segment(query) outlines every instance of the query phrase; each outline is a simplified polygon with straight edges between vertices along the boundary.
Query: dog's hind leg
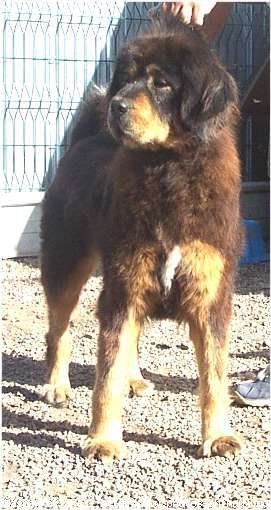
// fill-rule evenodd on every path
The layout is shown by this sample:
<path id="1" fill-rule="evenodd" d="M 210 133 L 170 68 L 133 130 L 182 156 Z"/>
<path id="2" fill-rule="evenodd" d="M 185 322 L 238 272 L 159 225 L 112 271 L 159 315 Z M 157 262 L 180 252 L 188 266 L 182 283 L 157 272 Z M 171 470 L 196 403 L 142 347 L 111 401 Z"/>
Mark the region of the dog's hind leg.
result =
<path id="1" fill-rule="evenodd" d="M 139 333 L 135 338 L 131 339 L 131 346 L 129 366 L 129 379 L 130 391 L 129 396 L 131 397 L 138 396 L 142 396 L 151 393 L 155 385 L 150 381 L 146 380 L 142 375 L 139 365 L 138 356 L 138 341 Z"/>
<path id="2" fill-rule="evenodd" d="M 71 336 L 67 330 L 69 325 L 70 316 L 78 301 L 80 293 L 90 274 L 94 269 L 95 263 L 94 258 L 84 258 L 79 261 L 71 273 L 67 275 L 62 289 L 57 292 L 52 292 L 48 281 L 43 274 L 43 281 L 46 294 L 48 307 L 49 329 L 46 336 L 47 346 L 47 360 L 49 375 L 48 381 L 49 385 L 45 398 L 48 402 L 61 407 L 66 404 L 67 399 L 71 397 L 71 389 L 69 377 L 69 364 L 72 347 Z"/>

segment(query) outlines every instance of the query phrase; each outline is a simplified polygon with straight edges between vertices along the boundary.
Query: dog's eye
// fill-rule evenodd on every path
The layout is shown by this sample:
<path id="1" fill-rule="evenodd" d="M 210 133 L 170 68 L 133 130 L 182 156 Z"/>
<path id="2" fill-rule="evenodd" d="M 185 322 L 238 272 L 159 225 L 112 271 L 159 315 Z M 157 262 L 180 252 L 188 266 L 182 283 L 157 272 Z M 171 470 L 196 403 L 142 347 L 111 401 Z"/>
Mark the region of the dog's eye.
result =
<path id="1" fill-rule="evenodd" d="M 153 79 L 153 86 L 156 88 L 163 88 L 170 87 L 169 83 L 166 80 L 166 79 L 161 76 L 155 76 Z"/>

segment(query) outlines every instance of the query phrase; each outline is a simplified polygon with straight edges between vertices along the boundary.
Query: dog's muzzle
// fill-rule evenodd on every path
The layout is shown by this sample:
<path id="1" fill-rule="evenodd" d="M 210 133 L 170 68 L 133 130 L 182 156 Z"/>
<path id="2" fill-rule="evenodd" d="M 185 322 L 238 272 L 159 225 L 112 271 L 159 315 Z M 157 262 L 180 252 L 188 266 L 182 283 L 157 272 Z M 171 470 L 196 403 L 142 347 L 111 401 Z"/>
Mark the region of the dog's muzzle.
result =
<path id="1" fill-rule="evenodd" d="M 129 100 L 124 98 L 116 97 L 111 100 L 108 116 L 108 124 L 112 134 L 118 138 L 125 133 L 128 128 L 129 124 L 129 114 L 131 106 Z"/>
<path id="2" fill-rule="evenodd" d="M 129 109 L 129 102 L 127 99 L 121 98 L 114 98 L 111 103 L 111 114 L 114 118 L 118 120 L 123 118 L 127 113 Z"/>

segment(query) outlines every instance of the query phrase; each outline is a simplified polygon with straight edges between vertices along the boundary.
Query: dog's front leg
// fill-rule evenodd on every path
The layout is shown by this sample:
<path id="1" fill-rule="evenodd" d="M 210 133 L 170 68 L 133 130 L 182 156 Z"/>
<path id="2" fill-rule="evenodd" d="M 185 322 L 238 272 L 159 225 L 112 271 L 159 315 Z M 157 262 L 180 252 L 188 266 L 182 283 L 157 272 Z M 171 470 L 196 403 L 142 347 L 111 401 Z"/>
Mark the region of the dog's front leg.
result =
<path id="1" fill-rule="evenodd" d="M 102 318 L 100 313 L 100 331 L 98 349 L 98 356 L 96 372 L 96 380 L 93 393 L 92 408 L 92 420 L 85 446 L 84 455 L 102 459 L 104 461 L 109 461 L 115 458 L 121 457 L 124 452 L 122 441 L 122 415 L 124 399 L 128 392 L 129 382 L 129 370 L 131 351 L 133 347 L 134 338 L 138 336 L 139 325 L 136 320 L 133 308 L 110 311 L 100 303 L 100 310 L 102 310 Z"/>
<path id="2" fill-rule="evenodd" d="M 231 431 L 228 422 L 227 412 L 228 412 L 229 401 L 227 377 L 228 343 L 226 332 L 223 334 L 220 330 L 220 337 L 215 334 L 207 317 L 207 318 L 196 321 L 190 323 L 190 335 L 195 347 L 199 372 L 199 391 L 202 421 L 202 445 L 198 451 L 198 455 L 208 457 L 212 455 L 227 456 L 238 453 L 241 450 L 242 444 L 241 438 Z M 221 319 L 217 317 L 215 322 L 218 323 Z"/>

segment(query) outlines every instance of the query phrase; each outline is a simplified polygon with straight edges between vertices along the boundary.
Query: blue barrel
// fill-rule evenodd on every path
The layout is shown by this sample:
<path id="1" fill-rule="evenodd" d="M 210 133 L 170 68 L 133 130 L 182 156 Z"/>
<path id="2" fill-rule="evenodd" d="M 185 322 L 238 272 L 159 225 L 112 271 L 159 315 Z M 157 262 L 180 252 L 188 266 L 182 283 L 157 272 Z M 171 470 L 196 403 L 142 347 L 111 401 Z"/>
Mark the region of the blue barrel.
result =
<path id="1" fill-rule="evenodd" d="M 244 252 L 240 260 L 240 264 L 244 265 L 247 264 L 253 264 L 270 260 L 269 259 L 269 255 L 267 251 L 263 237 L 262 230 L 260 223 L 257 221 L 249 219 L 245 219 L 244 222 L 246 234 L 246 243 Z"/>

